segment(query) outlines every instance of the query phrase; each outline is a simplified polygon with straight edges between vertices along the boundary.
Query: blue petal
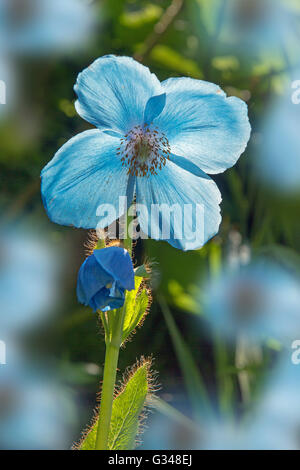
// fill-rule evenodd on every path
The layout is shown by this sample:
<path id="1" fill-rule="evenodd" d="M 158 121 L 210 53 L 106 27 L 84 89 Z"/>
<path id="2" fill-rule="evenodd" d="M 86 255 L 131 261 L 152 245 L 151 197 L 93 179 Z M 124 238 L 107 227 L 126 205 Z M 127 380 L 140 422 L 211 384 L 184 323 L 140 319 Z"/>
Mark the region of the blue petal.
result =
<path id="1" fill-rule="evenodd" d="M 214 181 L 205 174 L 197 176 L 181 168 L 172 162 L 172 155 L 171 160 L 159 171 L 157 175 L 153 175 L 148 178 L 138 177 L 136 185 L 136 194 L 138 217 L 142 231 L 151 238 L 165 240 L 175 247 L 184 250 L 198 249 L 217 233 L 221 222 L 220 209 L 221 195 Z M 168 213 L 161 209 L 159 218 L 153 216 L 155 208 L 161 207 L 162 203 L 167 208 L 177 207 L 176 217 L 170 216 L 170 234 L 162 234 L 163 224 L 168 223 Z M 197 203 L 199 217 L 197 222 L 196 213 L 196 207 Z M 184 206 L 186 211 L 184 214 Z"/>
<path id="2" fill-rule="evenodd" d="M 110 247 L 105 249 L 95 250 L 94 255 L 98 262 L 106 272 L 110 274 L 118 283 L 123 289 L 130 290 L 134 289 L 135 285 L 134 278 L 134 274 L 132 262 L 131 258 L 128 252 L 124 249 L 120 247 Z"/>
<path id="3" fill-rule="evenodd" d="M 121 308 L 124 304 L 125 298 L 124 292 L 119 291 L 117 296 L 104 295 L 104 294 L 100 292 L 95 295 L 93 299 L 91 299 L 90 305 L 93 309 L 95 313 L 97 310 L 108 311 L 115 309 Z"/>
<path id="4" fill-rule="evenodd" d="M 294 104 L 289 96 L 284 95 L 278 102 L 275 102 L 264 122 L 261 134 L 261 142 L 254 160 L 255 169 L 258 177 L 274 191 L 284 192 L 287 195 L 300 194 L 300 160 L 299 156 L 300 138 L 299 128 L 300 116 L 300 106 Z"/>
<path id="5" fill-rule="evenodd" d="M 144 123 L 150 125 L 155 118 L 158 117 L 164 108 L 166 100 L 166 95 L 164 92 L 163 94 L 151 97 L 148 101 L 146 105 L 144 117 Z"/>
<path id="6" fill-rule="evenodd" d="M 79 271 L 77 286 L 77 296 L 79 301 L 85 305 L 90 305 L 94 311 L 100 310 L 104 311 L 121 307 L 125 298 L 124 289 L 131 290 L 135 288 L 133 265 L 129 253 L 121 247 L 111 247 L 106 249 L 96 250 L 83 263 Z"/>
<path id="7" fill-rule="evenodd" d="M 137 125 L 143 125 L 144 121 L 144 113 L 147 102 L 154 95 L 158 95 L 163 93 L 159 80 L 144 66 L 128 57 L 118 57 L 110 55 L 98 59 L 89 67 L 79 74 L 75 88 L 78 99 L 75 104 L 77 112 L 85 119 L 100 129 L 109 129 L 125 133 L 133 127 Z"/>
<path id="8" fill-rule="evenodd" d="M 134 188 L 132 180 L 128 177 L 127 172 L 116 153 L 120 142 L 118 138 L 112 137 L 96 129 L 86 131 L 69 140 L 57 153 L 41 173 L 42 183 L 41 188 L 44 204 L 50 219 L 59 224 L 87 228 L 103 228 L 107 226 L 124 213 L 124 207 L 119 207 L 119 196 L 126 196 L 132 201 Z M 100 204 L 111 204 L 111 211 L 96 215 L 97 208 Z"/>
<path id="9" fill-rule="evenodd" d="M 235 97 L 226 98 L 224 92 L 216 85 L 203 81 L 187 78 L 174 78 L 163 81 L 162 86 L 167 95 L 166 104 L 162 113 L 153 121 L 167 137 L 171 146 L 172 153 L 189 159 L 206 173 L 219 173 L 234 165 L 244 150 L 249 139 L 251 130 L 247 113 L 247 104 Z"/>
<path id="10" fill-rule="evenodd" d="M 103 288 L 109 283 L 113 282 L 113 278 L 98 262 L 95 256 L 91 254 L 84 262 L 79 270 L 77 286 L 77 296 L 79 301 L 85 305 L 89 304 L 91 299 L 100 291 L 102 292 Z"/>
<path id="11" fill-rule="evenodd" d="M 181 168 L 194 174 L 194 175 L 209 178 L 200 168 L 187 158 L 182 157 L 174 154 L 171 155 L 172 162 L 179 166 Z"/>
<path id="12" fill-rule="evenodd" d="M 4 28 L 5 47 L 10 53 L 27 54 L 43 54 L 51 52 L 60 52 L 71 49 L 83 47 L 90 38 L 95 28 L 95 11 L 93 6 L 79 0 L 34 0 L 23 2 L 24 6 L 20 7 L 23 3 L 10 0 L 1 0 L 0 5 L 0 20 L 5 24 L 1 24 L 1 34 Z M 19 15 L 17 24 L 11 10 L 13 7 Z M 3 40 L 0 45 L 3 46 Z"/>
<path id="13" fill-rule="evenodd" d="M 117 282 L 114 282 L 110 290 L 109 291 L 109 297 L 108 295 L 106 306 L 102 307 L 101 310 L 106 311 L 112 310 L 113 309 L 117 309 L 123 306 L 125 299 L 125 294 L 124 289 L 119 287 Z"/>
<path id="14" fill-rule="evenodd" d="M 102 310 L 102 311 L 106 310 L 109 299 L 108 293 L 109 293 L 108 289 L 104 288 L 97 292 L 93 298 L 91 298 L 88 305 L 93 309 L 94 313 L 98 312 L 96 311 L 98 310 Z"/>

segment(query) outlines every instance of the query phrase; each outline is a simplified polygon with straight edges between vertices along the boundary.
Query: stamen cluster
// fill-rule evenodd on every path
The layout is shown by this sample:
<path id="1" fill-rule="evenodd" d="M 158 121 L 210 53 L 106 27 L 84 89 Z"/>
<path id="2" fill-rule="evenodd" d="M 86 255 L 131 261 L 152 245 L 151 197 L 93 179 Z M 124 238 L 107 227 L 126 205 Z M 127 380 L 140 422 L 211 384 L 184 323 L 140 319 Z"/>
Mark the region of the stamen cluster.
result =
<path id="1" fill-rule="evenodd" d="M 158 170 L 161 170 L 162 168 L 170 158 L 171 149 L 168 140 L 164 134 L 160 132 L 156 126 L 155 127 L 144 125 L 143 127 L 139 126 L 136 126 L 127 133 L 120 141 L 120 146 L 117 150 L 117 153 L 121 158 L 122 165 L 128 167 L 128 174 L 139 177 L 144 176 L 157 175 Z"/>

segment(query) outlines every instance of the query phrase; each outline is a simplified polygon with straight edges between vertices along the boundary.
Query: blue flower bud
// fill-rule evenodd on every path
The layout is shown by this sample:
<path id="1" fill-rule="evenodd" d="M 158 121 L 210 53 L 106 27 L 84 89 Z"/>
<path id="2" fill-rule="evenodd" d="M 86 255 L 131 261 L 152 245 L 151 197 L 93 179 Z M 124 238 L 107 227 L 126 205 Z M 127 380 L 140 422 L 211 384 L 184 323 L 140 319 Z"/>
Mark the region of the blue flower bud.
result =
<path id="1" fill-rule="evenodd" d="M 133 290 L 135 286 L 134 279 L 134 272 L 131 258 L 128 252 L 124 249 L 120 247 L 108 247 L 110 248 L 97 249 L 86 259 L 79 270 L 77 286 L 77 295 L 79 302 L 85 305 L 89 305 L 95 312 L 98 310 L 106 311 L 122 307 L 125 299 L 125 290 Z"/>

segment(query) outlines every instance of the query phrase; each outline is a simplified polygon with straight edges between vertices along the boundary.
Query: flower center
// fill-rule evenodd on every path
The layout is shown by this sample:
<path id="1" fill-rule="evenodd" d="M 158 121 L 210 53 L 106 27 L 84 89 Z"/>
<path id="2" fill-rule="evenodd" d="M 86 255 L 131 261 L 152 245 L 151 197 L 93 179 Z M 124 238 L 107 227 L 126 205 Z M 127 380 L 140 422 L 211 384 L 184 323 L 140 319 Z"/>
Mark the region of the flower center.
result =
<path id="1" fill-rule="evenodd" d="M 144 176 L 157 175 L 157 171 L 162 169 L 166 162 L 170 157 L 170 146 L 168 140 L 164 134 L 160 132 L 157 127 L 150 128 L 150 126 L 145 125 L 142 127 L 140 126 L 136 126 L 127 133 L 120 141 L 120 146 L 117 150 L 117 153 L 121 158 L 122 165 L 128 168 L 128 174 L 135 176 Z"/>
<path id="2" fill-rule="evenodd" d="M 254 321 L 256 317 L 260 314 L 265 304 L 265 296 L 260 286 L 254 282 L 246 281 L 242 280 L 238 286 L 235 286 L 234 290 L 231 294 L 232 296 L 232 306 L 233 314 L 237 321 L 241 322 Z"/>
<path id="3" fill-rule="evenodd" d="M 238 26 L 243 30 L 245 28 L 250 28 L 254 26 L 260 22 L 268 19 L 268 4 L 264 4 L 259 0 L 243 0 L 238 2 L 237 1 L 236 10 L 236 21 L 238 22 Z"/>

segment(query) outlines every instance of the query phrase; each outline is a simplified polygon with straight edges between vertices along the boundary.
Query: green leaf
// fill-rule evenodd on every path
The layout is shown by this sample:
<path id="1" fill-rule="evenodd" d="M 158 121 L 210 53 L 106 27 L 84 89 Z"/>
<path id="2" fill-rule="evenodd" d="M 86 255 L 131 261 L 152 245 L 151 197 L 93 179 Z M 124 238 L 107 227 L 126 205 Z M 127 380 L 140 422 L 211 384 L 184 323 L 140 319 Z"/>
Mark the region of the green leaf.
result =
<path id="1" fill-rule="evenodd" d="M 151 364 L 151 360 L 142 360 L 139 364 L 132 369 L 120 390 L 113 403 L 111 423 L 108 444 L 109 450 L 132 450 L 135 446 L 136 438 L 139 431 L 140 422 L 139 418 L 144 407 L 146 398 L 151 389 L 149 374 Z M 79 450 L 94 450 L 95 446 L 98 422 L 96 418 L 90 430 L 79 445 Z"/>
<path id="2" fill-rule="evenodd" d="M 145 361 L 136 369 L 134 373 L 130 375 L 128 380 L 119 394 L 115 399 L 113 403 L 112 417 L 108 445 L 110 450 L 130 450 L 134 448 L 139 428 L 139 418 L 145 404 L 145 402 L 150 387 L 148 381 L 150 361 Z"/>
<path id="3" fill-rule="evenodd" d="M 215 37 L 217 26 L 218 20 L 218 16 L 224 0 L 216 0 L 213 2 L 210 1 L 196 0 L 200 8 L 199 15 L 202 19 L 206 30 L 211 37 Z"/>
<path id="4" fill-rule="evenodd" d="M 180 426 L 184 427 L 189 431 L 193 432 L 197 432 L 197 425 L 190 418 L 186 416 L 180 411 L 176 409 L 176 408 L 160 398 L 154 396 L 151 401 L 151 405 L 154 409 L 162 414 L 174 422 L 179 424 Z"/>
<path id="5" fill-rule="evenodd" d="M 212 60 L 212 66 L 218 70 L 222 71 L 226 71 L 231 70 L 231 71 L 238 70 L 240 65 L 237 57 L 229 55 L 228 56 L 224 56 L 214 57 Z"/>
<path id="6" fill-rule="evenodd" d="M 209 410 L 211 405 L 202 376 L 193 357 L 176 324 L 172 316 L 168 306 L 164 298 L 160 297 L 159 303 L 166 322 L 181 369 L 191 404 L 193 407 L 195 415 L 199 413 L 201 406 L 206 406 Z"/>
<path id="7" fill-rule="evenodd" d="M 126 296 L 125 307 L 125 314 L 123 330 L 122 342 L 124 342 L 139 324 L 142 320 L 146 312 L 149 302 L 149 297 L 147 293 L 146 289 L 144 289 L 139 292 L 143 278 L 144 277 L 135 276 L 135 290 L 127 292 Z"/>
<path id="8" fill-rule="evenodd" d="M 174 279 L 170 279 L 168 285 L 168 290 L 172 298 L 173 303 L 179 308 L 188 312 L 198 314 L 200 309 L 199 305 L 195 299 L 196 295 L 192 295 L 188 292 L 186 292 L 182 286 L 178 281 Z"/>
<path id="9" fill-rule="evenodd" d="M 97 431 L 98 419 L 97 419 L 92 426 L 90 430 L 85 436 L 82 441 L 77 448 L 80 450 L 95 450 L 95 446 Z"/>
<path id="10" fill-rule="evenodd" d="M 289 247 L 282 245 L 274 243 L 274 244 L 267 245 L 257 249 L 257 254 L 266 257 L 284 267 L 299 275 L 300 273 L 300 255 L 294 250 Z"/>
<path id="11" fill-rule="evenodd" d="M 124 26 L 131 28 L 140 28 L 144 26 L 149 23 L 153 23 L 157 22 L 160 17 L 162 13 L 162 8 L 157 5 L 153 4 L 148 4 L 144 8 L 137 11 L 126 11 L 121 15 L 120 19 L 120 23 Z"/>
<path id="12" fill-rule="evenodd" d="M 150 274 L 145 265 L 143 265 L 136 267 L 134 270 L 134 275 L 138 277 L 149 278 L 150 278 Z"/>
<path id="13" fill-rule="evenodd" d="M 195 78 L 203 78 L 203 74 L 199 68 L 196 61 L 189 59 L 185 57 L 175 50 L 165 45 L 159 44 L 153 48 L 150 56 L 153 61 L 158 64 L 164 66 L 164 68 L 174 71 L 181 74 L 191 76 Z"/>

